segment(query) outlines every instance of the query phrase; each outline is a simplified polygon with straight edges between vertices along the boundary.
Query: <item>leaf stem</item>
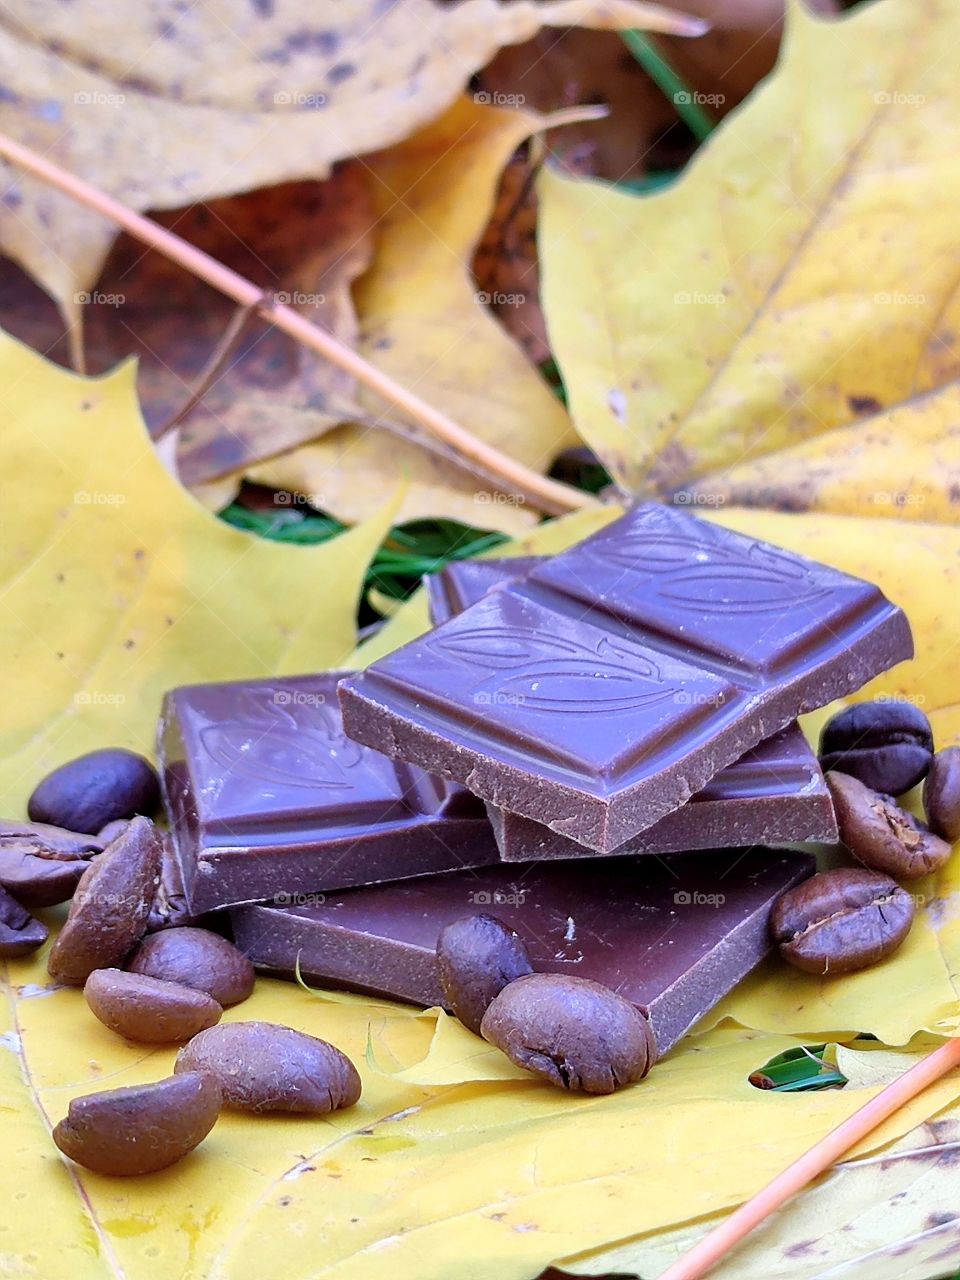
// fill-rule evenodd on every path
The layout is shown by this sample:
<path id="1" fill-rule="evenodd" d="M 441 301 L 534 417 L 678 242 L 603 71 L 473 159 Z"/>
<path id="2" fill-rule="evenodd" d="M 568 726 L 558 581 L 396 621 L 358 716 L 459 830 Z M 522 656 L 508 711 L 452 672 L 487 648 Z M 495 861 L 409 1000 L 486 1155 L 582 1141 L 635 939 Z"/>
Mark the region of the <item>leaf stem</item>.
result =
<path id="1" fill-rule="evenodd" d="M 542 475 L 491 446 L 363 358 L 359 354 L 285 304 L 265 299 L 261 288 L 177 235 L 140 215 L 101 190 L 6 135 L 0 133 L 0 155 L 112 221 L 135 238 L 175 262 L 239 304 L 257 310 L 282 331 L 342 369 L 466 459 L 497 476 L 505 492 L 519 494 L 543 513 L 560 514 L 597 504 L 593 496 Z"/>
<path id="2" fill-rule="evenodd" d="M 884 1121 L 937 1080 L 960 1065 L 960 1038 L 948 1040 L 905 1072 L 822 1138 L 664 1271 L 659 1280 L 698 1280 L 731 1251 L 747 1234 Z"/>
<path id="3" fill-rule="evenodd" d="M 703 142 L 715 128 L 715 122 L 709 113 L 704 109 L 686 84 L 660 52 L 653 41 L 640 30 L 628 30 L 620 33 L 633 56 L 667 98 L 672 102 L 679 117 L 687 126 L 698 142 Z"/>

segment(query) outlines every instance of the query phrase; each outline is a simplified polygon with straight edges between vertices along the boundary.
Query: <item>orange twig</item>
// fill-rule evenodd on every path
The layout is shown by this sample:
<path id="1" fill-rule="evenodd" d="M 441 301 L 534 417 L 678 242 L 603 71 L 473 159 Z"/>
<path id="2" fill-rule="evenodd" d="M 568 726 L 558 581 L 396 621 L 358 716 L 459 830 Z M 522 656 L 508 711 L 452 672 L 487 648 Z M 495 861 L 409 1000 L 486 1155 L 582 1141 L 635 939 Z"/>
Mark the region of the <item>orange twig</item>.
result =
<path id="1" fill-rule="evenodd" d="M 215 380 L 224 369 L 250 319 L 257 309 L 249 306 L 238 306 L 228 325 L 200 373 L 194 380 L 182 404 L 164 421 L 151 429 L 152 438 L 157 441 L 182 422 L 200 403 Z"/>
<path id="2" fill-rule="evenodd" d="M 244 307 L 258 310 L 282 331 L 342 369 L 465 458 L 498 477 L 506 492 L 523 494 L 542 511 L 555 515 L 595 505 L 596 498 L 539 474 L 480 439 L 370 363 L 360 355 L 283 303 L 265 303 L 262 289 L 201 250 L 6 135 L 0 134 L 0 155 L 112 221 L 135 238 L 171 259 Z"/>
<path id="3" fill-rule="evenodd" d="M 796 1193 L 801 1190 L 846 1152 L 917 1095 L 960 1063 L 960 1038 L 950 1040 L 929 1054 L 884 1089 L 779 1174 L 751 1199 L 742 1205 L 660 1276 L 658 1280 L 699 1280 L 752 1230 Z"/>

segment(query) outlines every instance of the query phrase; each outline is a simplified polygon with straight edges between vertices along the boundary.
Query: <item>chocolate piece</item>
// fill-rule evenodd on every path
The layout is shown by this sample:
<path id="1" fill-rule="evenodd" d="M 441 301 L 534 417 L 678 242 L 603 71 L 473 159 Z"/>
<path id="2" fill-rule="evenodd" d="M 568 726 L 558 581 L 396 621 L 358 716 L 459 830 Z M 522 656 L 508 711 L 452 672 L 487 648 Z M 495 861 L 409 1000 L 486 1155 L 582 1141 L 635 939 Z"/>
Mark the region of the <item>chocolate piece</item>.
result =
<path id="1" fill-rule="evenodd" d="M 604 856 L 530 819 L 487 805 L 502 861 L 515 862 L 539 858 L 569 858 L 662 853 L 794 841 L 834 842 L 838 835 L 833 803 L 818 763 L 796 722 L 787 729 L 758 745 L 720 773 L 685 804 Z"/>
<path id="2" fill-rule="evenodd" d="M 796 722 L 763 742 L 723 770 L 685 804 L 611 852 L 618 854 L 658 853 L 790 841 L 836 841 L 838 832 L 833 807 L 819 764 Z M 456 614 L 511 578 L 546 562 L 543 558 L 454 562 L 424 580 L 432 618 L 439 623 Z M 502 860 L 513 862 L 537 858 L 595 856 L 595 852 L 533 820 L 487 805 Z"/>
<path id="3" fill-rule="evenodd" d="M 598 850 L 608 853 L 682 804 L 728 764 L 801 713 L 850 691 L 913 652 L 908 619 L 873 585 L 675 510 L 651 504 L 639 507 L 570 550 L 486 596 L 461 614 L 339 684 L 346 733 L 352 737 L 465 783 L 474 794 Z"/>
<path id="4" fill-rule="evenodd" d="M 714 851 L 669 857 L 527 864 L 436 876 L 332 895 L 310 906 L 240 908 L 231 912 L 236 942 L 260 969 L 290 975 L 299 961 L 301 973 L 315 981 L 428 1005 L 444 1003 L 435 949 L 441 930 L 471 911 L 492 912 L 525 943 L 534 971 L 569 974 L 606 984 L 648 1013 L 660 1053 L 664 1052 L 766 955 L 772 943 L 768 930 L 768 914 L 779 895 L 811 874 L 814 859 L 798 852 L 766 849 L 747 852 Z"/>
<path id="5" fill-rule="evenodd" d="M 189 914 L 195 915 L 225 905 L 279 898 L 288 901 L 320 891 L 490 863 L 498 857 L 483 805 L 458 786 L 429 776 L 415 766 L 394 762 L 344 736 L 334 688 L 342 672 L 300 677 L 192 686 L 173 690 L 166 696 L 160 723 L 159 753 L 163 767 L 163 787 Z"/>
<path id="6" fill-rule="evenodd" d="M 516 578 L 522 577 L 548 561 L 546 556 L 483 560 L 452 561 L 437 572 L 425 575 L 423 579 L 431 622 L 435 627 L 460 613 L 491 591 Z"/>

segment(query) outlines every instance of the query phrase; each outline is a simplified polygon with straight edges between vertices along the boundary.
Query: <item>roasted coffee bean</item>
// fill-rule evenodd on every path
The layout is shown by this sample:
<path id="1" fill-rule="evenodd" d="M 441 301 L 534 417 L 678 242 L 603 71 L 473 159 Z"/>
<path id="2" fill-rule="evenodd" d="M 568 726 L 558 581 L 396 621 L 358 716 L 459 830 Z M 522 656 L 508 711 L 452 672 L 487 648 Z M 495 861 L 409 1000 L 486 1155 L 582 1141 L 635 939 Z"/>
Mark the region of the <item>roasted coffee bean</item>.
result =
<path id="1" fill-rule="evenodd" d="M 656 1059 L 656 1044 L 647 1018 L 632 1004 L 611 989 L 590 980 L 554 974 L 536 973 L 516 979 L 501 991 L 488 1008 L 481 1023 L 482 1037 L 502 1050 L 516 1065 L 531 1071 L 560 1088 L 604 1095 L 644 1077 Z"/>
<path id="2" fill-rule="evenodd" d="M 832 716 L 822 730 L 819 753 L 823 770 L 838 770 L 856 778 L 876 791 L 894 796 L 902 794 L 918 783 L 926 773 L 933 756 L 933 741 L 931 727 L 925 714 L 911 703 L 899 701 L 857 703 Z"/>
<path id="3" fill-rule="evenodd" d="M 84 988 L 85 999 L 95 1016 L 111 1030 L 129 1040 L 151 1044 L 183 1043 L 202 1031 L 217 1024 L 222 1016 L 222 1007 L 208 995 L 192 988 L 115 968 L 95 970 L 88 978 Z"/>
<path id="4" fill-rule="evenodd" d="M 91 865 L 81 880 L 71 904 L 67 920 L 51 950 L 48 967 L 51 976 L 62 984 L 82 986 L 94 970 L 119 966 L 131 949 L 142 937 L 159 878 L 161 844 L 159 834 L 150 819 L 138 817 L 131 822 L 126 832 L 116 840 Z"/>
<path id="5" fill-rule="evenodd" d="M 886 873 L 900 879 L 916 879 L 939 869 L 951 855 L 951 845 L 932 833 L 910 813 L 899 806 L 893 798 L 874 791 L 857 779 L 833 770 L 825 776 L 833 798 L 840 839 L 858 861 L 870 869 Z"/>
<path id="6" fill-rule="evenodd" d="M 773 907 L 770 924 L 772 936 L 779 945 L 781 955 L 797 968 L 819 975 L 846 973 L 869 967 L 893 953 L 907 936 L 914 916 L 914 900 L 888 875 L 860 868 L 843 868 L 819 873 L 783 895 Z"/>
<path id="7" fill-rule="evenodd" d="M 153 766 L 142 756 L 122 748 L 109 748 L 94 751 L 64 764 L 49 774 L 37 785 L 28 802 L 30 819 L 79 831 L 98 832 L 107 824 L 117 819 L 153 814 L 159 805 L 159 781 Z"/>
<path id="8" fill-rule="evenodd" d="M 100 829 L 97 834 L 97 838 L 103 843 L 104 847 L 120 836 L 126 829 L 129 824 L 129 819 L 123 818 L 113 820 Z"/>
<path id="9" fill-rule="evenodd" d="M 46 907 L 66 901 L 73 896 L 80 879 L 90 864 L 91 856 L 102 851 L 105 843 L 97 836 L 85 835 L 40 823 L 0 821 L 0 885 L 13 894 L 26 907 Z"/>
<path id="10" fill-rule="evenodd" d="M 165 832 L 162 837 L 163 845 L 160 880 L 148 920 L 147 932 L 152 933 L 168 929 L 194 925 L 198 918 L 191 910 L 186 895 L 180 864 L 175 852 L 170 832 Z"/>
<path id="11" fill-rule="evenodd" d="M 924 784 L 923 799 L 926 815 L 931 828 L 939 836 L 952 843 L 960 839 L 960 747 L 952 746 L 942 750 L 935 755 Z"/>
<path id="12" fill-rule="evenodd" d="M 446 1004 L 458 1019 L 473 1032 L 479 1034 L 482 1018 L 493 999 L 512 981 L 533 971 L 525 947 L 516 933 L 494 917 L 482 913 L 463 918 L 445 927 L 440 935 L 437 946 L 438 970 Z"/>
<path id="13" fill-rule="evenodd" d="M 217 934 L 201 928 L 183 927 L 164 930 L 147 936 L 129 957 L 125 967 L 129 970 L 205 992 L 225 1008 L 248 999 L 254 988 L 255 974 L 252 964 L 235 946 Z"/>
<path id="14" fill-rule="evenodd" d="M 214 1126 L 222 1105 L 221 1087 L 212 1075 L 185 1072 L 154 1083 L 96 1093 L 75 1099 L 69 1106 L 68 1115 L 54 1128 L 53 1137 L 58 1148 L 71 1159 L 86 1168 L 104 1175 L 133 1176 L 151 1173 L 169 1167 L 197 1147 Z"/>
<path id="15" fill-rule="evenodd" d="M 20 903 L 0 886 L 0 960 L 26 955 L 40 947 L 46 940 L 48 933 L 46 927 L 27 912 Z"/>
<path id="16" fill-rule="evenodd" d="M 255 1021 L 219 1025 L 196 1036 L 179 1052 L 174 1071 L 209 1071 L 220 1081 L 225 1105 L 256 1113 L 271 1111 L 323 1114 L 355 1104 L 361 1093 L 361 1079 L 349 1058 L 331 1044 L 284 1026 Z"/>

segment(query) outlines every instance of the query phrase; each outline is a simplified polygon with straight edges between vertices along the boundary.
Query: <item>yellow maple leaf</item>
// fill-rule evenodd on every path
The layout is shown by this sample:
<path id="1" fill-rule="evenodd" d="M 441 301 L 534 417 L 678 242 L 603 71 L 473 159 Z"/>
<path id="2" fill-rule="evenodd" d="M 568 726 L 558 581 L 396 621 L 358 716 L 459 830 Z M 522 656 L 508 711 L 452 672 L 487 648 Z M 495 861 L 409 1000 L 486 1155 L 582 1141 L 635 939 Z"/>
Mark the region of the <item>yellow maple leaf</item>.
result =
<path id="1" fill-rule="evenodd" d="M 788 1206 L 759 1225 L 751 1235 L 710 1271 L 710 1280 L 806 1280 L 834 1275 L 867 1280 L 921 1280 L 945 1276 L 958 1261 L 955 1212 L 956 1190 L 952 1168 L 960 1132 L 960 1110 L 955 1103 L 879 1153 L 852 1152 Z M 719 1223 L 716 1215 L 687 1222 L 675 1229 L 623 1242 L 587 1255 L 557 1260 L 557 1265 L 575 1275 L 635 1274 L 657 1276 Z M 837 1058 L 849 1069 L 852 1060 L 875 1057 L 862 1044 L 857 1051 L 838 1046 Z M 897 1074 L 914 1064 L 917 1052 L 897 1056 Z"/>
<path id="2" fill-rule="evenodd" d="M 502 168 L 521 141 L 543 126 L 546 118 L 530 112 L 501 110 L 464 97 L 440 118 L 406 141 L 369 159 L 366 169 L 377 224 L 375 261 L 354 289 L 360 327 L 359 351 L 377 366 L 501 450 L 541 472 L 576 436 L 564 408 L 484 303 L 470 275 L 470 258 L 491 210 Z M 447 516 L 467 524 L 512 533 L 526 529 L 537 517 L 531 509 L 510 501 L 474 475 L 376 426 L 379 415 L 392 416 L 370 393 L 360 393 L 372 424 L 342 427 L 249 471 L 253 480 L 310 494 L 318 505 L 348 523 L 369 515 L 400 474 L 408 481 L 399 519 Z"/>
<path id="3" fill-rule="evenodd" d="M 468 80 L 503 44 L 523 42 L 544 25 L 632 26 L 697 35 L 702 22 L 639 0 L 552 0 L 548 3 L 471 0 L 471 4 L 442 7 L 429 0 L 405 0 L 403 6 L 378 0 L 343 0 L 324 10 L 306 0 L 213 8 L 165 1 L 125 12 L 119 23 L 114 6 L 101 0 L 82 0 L 66 9 L 11 0 L 0 37 L 0 127 L 138 210 L 173 207 L 291 179 L 326 176 L 333 161 L 395 143 L 446 108 Z M 115 232 L 106 222 L 36 181 L 1 165 L 8 194 L 0 210 L 0 245 L 52 294 L 69 322 L 79 319 L 78 291 L 89 290 L 97 279 Z"/>
<path id="4" fill-rule="evenodd" d="M 855 694 L 855 700 L 882 697 L 909 699 L 929 716 L 938 748 L 960 741 L 960 705 L 957 701 L 957 673 L 960 662 L 960 616 L 945 604 L 960 591 L 960 528 L 827 514 L 795 515 L 727 508 L 715 517 L 724 525 L 780 545 L 877 583 L 887 596 L 907 611 L 915 640 L 915 657 L 876 678 Z M 917 916 L 906 944 L 884 963 L 842 978 L 815 978 L 773 961 L 741 984 L 708 1019 L 710 1025 L 727 1015 L 748 1026 L 824 1036 L 843 1029 L 870 1032 L 889 1045 L 902 1045 L 923 1028 L 950 1035 L 960 1029 L 960 858 L 954 856 L 940 872 L 908 886 L 918 899 Z M 808 718 L 811 740 L 816 743 L 815 728 L 835 707 Z"/>
<path id="5" fill-rule="evenodd" d="M 10 338 L 0 334 L 0 469 L 4 477 L 4 536 L 0 543 L 0 665 L 11 685 L 0 727 L 0 802 L 5 813 L 20 813 L 36 779 L 61 762 L 97 745 L 121 745 L 150 753 L 162 694 L 175 684 L 307 670 L 337 664 L 355 643 L 354 613 L 367 564 L 389 525 L 395 502 L 358 529 L 328 544 L 310 547 L 278 546 L 231 528 L 202 509 L 165 471 L 150 442 L 137 409 L 132 363 L 101 379 L 82 379 L 51 364 Z"/>
<path id="6" fill-rule="evenodd" d="M 835 22 L 823 22 L 794 2 L 778 70 L 714 134 L 677 184 L 645 199 L 602 185 L 544 173 L 540 186 L 543 296 L 548 328 L 578 428 L 626 490 L 666 494 L 697 481 L 698 496 L 905 517 L 954 520 L 960 507 L 960 438 L 953 427 L 960 352 L 956 240 L 952 212 L 960 186 L 960 90 L 944 50 L 960 40 L 960 9 L 940 0 L 885 0 Z"/>

